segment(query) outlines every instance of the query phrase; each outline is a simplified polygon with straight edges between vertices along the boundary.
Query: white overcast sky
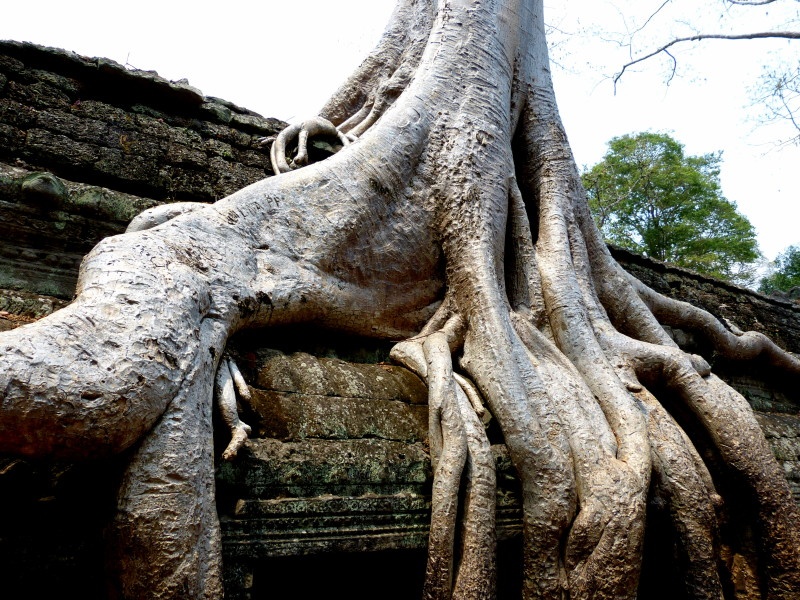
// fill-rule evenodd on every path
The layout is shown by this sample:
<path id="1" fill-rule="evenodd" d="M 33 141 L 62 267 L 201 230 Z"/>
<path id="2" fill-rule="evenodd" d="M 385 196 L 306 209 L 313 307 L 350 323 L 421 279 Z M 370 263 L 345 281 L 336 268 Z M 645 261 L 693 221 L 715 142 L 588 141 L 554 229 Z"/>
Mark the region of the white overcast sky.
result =
<path id="1" fill-rule="evenodd" d="M 800 42 L 712 42 L 676 48 L 677 76 L 666 86 L 668 67 L 664 61 L 652 60 L 624 77 L 615 94 L 608 77 L 625 61 L 631 49 L 618 43 L 617 34 L 636 31 L 665 0 L 547 0 L 546 20 L 561 33 L 552 54 L 559 65 L 554 71 L 561 112 L 579 165 L 592 165 L 602 158 L 610 137 L 645 130 L 666 132 L 685 144 L 691 155 L 723 150 L 722 190 L 756 226 L 762 251 L 770 259 L 790 244 L 800 244 L 800 148 L 771 143 L 791 132 L 756 128 L 757 108 L 752 108 L 748 88 L 754 84 L 764 64 L 783 61 L 796 66 L 800 57 Z M 88 56 L 103 56 L 137 68 L 155 70 L 168 79 L 185 79 L 208 95 L 222 97 L 263 115 L 296 121 L 312 115 L 376 42 L 393 7 L 395 0 L 279 0 L 213 2 L 174 0 L 123 2 L 115 0 L 27 0 L 7 3 L 0 11 L 0 37 L 69 49 Z M 670 36 L 706 32 L 785 28 L 800 29 L 800 1 L 780 0 L 765 9 L 753 8 L 726 11 L 721 0 L 672 0 L 635 38 L 637 48 L 647 48 Z"/>

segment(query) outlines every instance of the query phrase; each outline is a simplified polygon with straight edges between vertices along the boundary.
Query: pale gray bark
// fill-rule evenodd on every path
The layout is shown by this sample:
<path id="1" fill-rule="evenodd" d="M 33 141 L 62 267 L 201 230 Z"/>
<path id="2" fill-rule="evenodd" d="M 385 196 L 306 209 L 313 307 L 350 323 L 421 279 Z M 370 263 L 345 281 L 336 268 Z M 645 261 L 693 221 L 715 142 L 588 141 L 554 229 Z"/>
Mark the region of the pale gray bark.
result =
<path id="1" fill-rule="evenodd" d="M 710 374 L 706 361 L 680 352 L 658 321 L 706 330 L 723 352 L 746 358 L 763 351 L 796 377 L 796 359 L 752 334 L 734 339 L 708 315 L 681 307 L 630 281 L 613 261 L 594 226 L 558 114 L 550 77 L 541 0 L 401 0 L 380 46 L 321 110 L 321 117 L 294 128 L 273 151 L 282 172 L 293 142 L 320 132 L 355 140 L 330 159 L 262 181 L 212 205 L 157 209 L 140 217 L 127 234 L 103 241 L 85 260 L 75 303 L 51 317 L 0 336 L 0 451 L 37 456 L 84 457 L 121 451 L 139 443 L 121 490 L 116 522 L 121 597 L 219 597 L 219 532 L 213 508 L 211 413 L 215 379 L 222 413 L 234 436 L 231 458 L 248 431 L 234 411 L 235 368 L 222 355 L 227 339 L 240 328 L 312 323 L 369 336 L 401 339 L 392 356 L 419 374 L 429 385 L 431 451 L 435 472 L 426 598 L 490 598 L 494 596 L 494 465 L 478 415 L 484 402 L 500 424 L 522 486 L 524 542 L 523 598 L 635 598 L 641 566 L 648 491 L 653 483 L 668 501 L 692 595 L 716 599 L 732 573 L 719 566 L 715 524 L 721 497 L 693 442 L 649 390 L 668 388 L 694 415 L 755 506 L 762 590 L 768 599 L 795 599 L 800 588 L 798 509 L 745 401 Z"/>

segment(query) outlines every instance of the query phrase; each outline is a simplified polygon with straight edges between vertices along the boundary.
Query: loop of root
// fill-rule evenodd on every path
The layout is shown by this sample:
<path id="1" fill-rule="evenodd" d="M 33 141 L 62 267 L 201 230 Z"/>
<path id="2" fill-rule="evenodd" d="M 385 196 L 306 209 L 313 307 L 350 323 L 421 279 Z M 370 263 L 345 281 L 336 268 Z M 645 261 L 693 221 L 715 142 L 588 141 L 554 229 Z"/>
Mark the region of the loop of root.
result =
<path id="1" fill-rule="evenodd" d="M 343 147 L 349 145 L 354 138 L 342 132 L 328 120 L 318 116 L 307 120 L 298 125 L 291 125 L 280 132 L 271 147 L 270 155 L 273 171 L 277 175 L 309 164 L 308 143 L 309 137 L 322 136 L 339 139 Z M 287 160 L 286 152 L 289 145 L 296 141 L 296 155 L 291 163 Z"/>

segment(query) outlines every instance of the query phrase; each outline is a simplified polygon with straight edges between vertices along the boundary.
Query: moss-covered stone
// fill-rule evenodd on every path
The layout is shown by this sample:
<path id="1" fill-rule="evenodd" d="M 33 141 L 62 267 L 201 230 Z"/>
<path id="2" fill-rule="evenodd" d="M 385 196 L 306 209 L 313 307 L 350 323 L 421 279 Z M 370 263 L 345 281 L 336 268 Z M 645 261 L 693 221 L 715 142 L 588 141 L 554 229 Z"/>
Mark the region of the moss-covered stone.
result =
<path id="1" fill-rule="evenodd" d="M 135 216 L 147 208 L 157 205 L 155 200 L 141 198 L 116 192 L 103 188 L 89 187 L 71 197 L 71 205 L 75 211 L 81 214 L 126 224 Z"/>
<path id="2" fill-rule="evenodd" d="M 235 462 L 222 464 L 218 472 L 220 484 L 246 498 L 312 497 L 324 495 L 359 496 L 367 493 L 392 494 L 403 492 L 422 492 L 430 483 L 432 477 L 428 455 L 423 445 L 376 439 L 333 440 L 309 440 L 293 442 L 283 442 L 271 439 L 251 440 Z"/>
<path id="3" fill-rule="evenodd" d="M 232 116 L 232 112 L 229 107 L 228 107 L 216 102 L 211 101 L 209 102 L 205 102 L 202 107 L 203 112 L 219 123 L 226 124 L 230 123 Z"/>
<path id="4" fill-rule="evenodd" d="M 89 59 L 67 52 L 12 42 L 0 42 L 0 51 L 6 54 L 0 68 L 3 84 L 0 90 L 0 159 L 29 161 L 62 177 L 163 200 L 173 199 L 211 201 L 227 195 L 271 173 L 268 150 L 259 143 L 259 138 L 276 134 L 285 124 L 217 99 L 206 98 L 184 81 L 170 82 L 151 72 L 129 70 L 106 59 Z M 219 140 L 231 146 L 228 150 L 207 152 L 205 145 L 206 140 Z M 213 164 L 208 160 L 223 157 L 223 163 Z"/>
<path id="5" fill-rule="evenodd" d="M 20 189 L 24 201 L 47 208 L 59 208 L 64 204 L 69 194 L 67 188 L 62 181 L 51 173 L 45 172 L 40 173 L 33 173 L 25 177 L 21 182 Z"/>

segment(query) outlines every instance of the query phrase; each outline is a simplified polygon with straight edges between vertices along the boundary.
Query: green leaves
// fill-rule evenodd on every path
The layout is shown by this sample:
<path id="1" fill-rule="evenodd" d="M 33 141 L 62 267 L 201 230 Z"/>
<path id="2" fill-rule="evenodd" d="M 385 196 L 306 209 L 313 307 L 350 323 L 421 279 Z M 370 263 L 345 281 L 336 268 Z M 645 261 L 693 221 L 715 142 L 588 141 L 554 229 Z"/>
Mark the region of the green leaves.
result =
<path id="1" fill-rule="evenodd" d="M 719 181 L 720 153 L 686 157 L 682 144 L 665 134 L 644 132 L 613 138 L 609 143 L 609 149 L 602 161 L 583 174 L 582 179 L 596 223 L 607 241 L 655 259 L 676 264 L 701 273 L 743 284 L 753 283 L 755 262 L 760 256 L 753 226 L 722 194 Z"/>
<path id="2" fill-rule="evenodd" d="M 778 255 L 775 261 L 775 267 L 776 269 L 773 273 L 762 279 L 759 285 L 759 291 L 769 294 L 773 293 L 777 291 L 787 292 L 793 288 L 800 286 L 800 246 L 788 246 L 786 250 Z"/>

